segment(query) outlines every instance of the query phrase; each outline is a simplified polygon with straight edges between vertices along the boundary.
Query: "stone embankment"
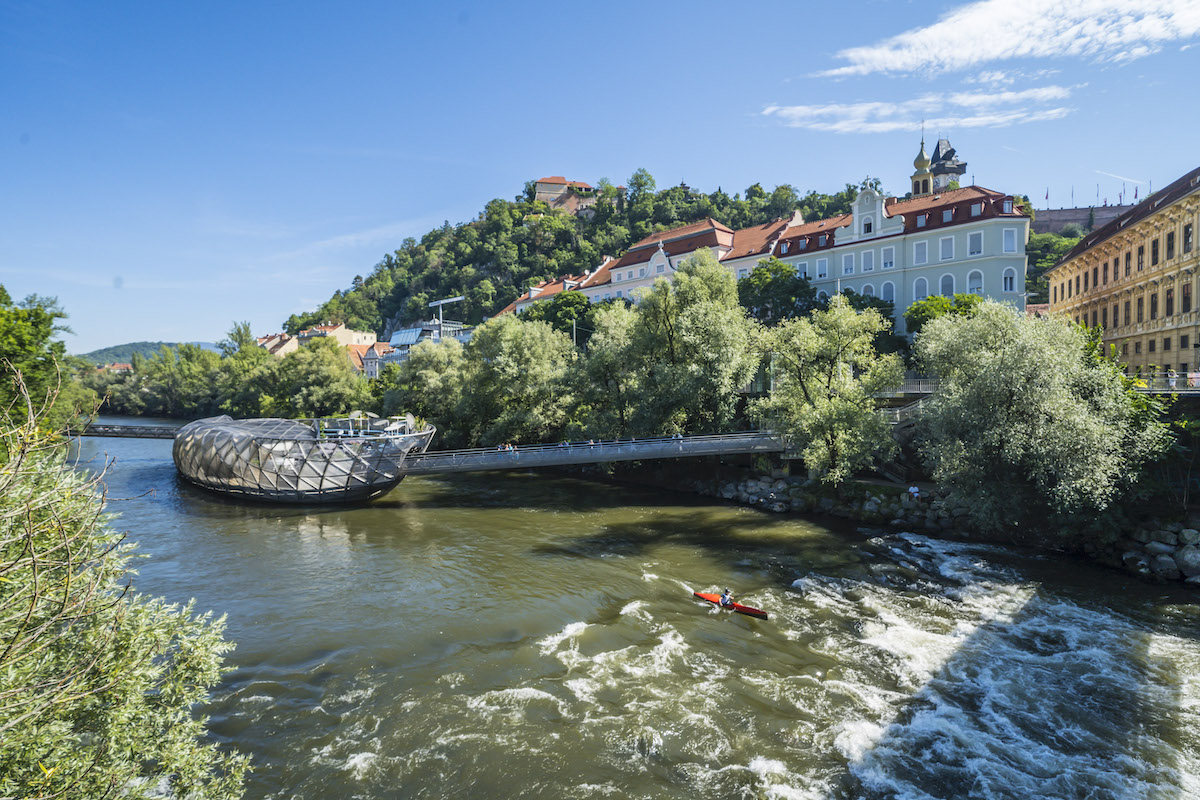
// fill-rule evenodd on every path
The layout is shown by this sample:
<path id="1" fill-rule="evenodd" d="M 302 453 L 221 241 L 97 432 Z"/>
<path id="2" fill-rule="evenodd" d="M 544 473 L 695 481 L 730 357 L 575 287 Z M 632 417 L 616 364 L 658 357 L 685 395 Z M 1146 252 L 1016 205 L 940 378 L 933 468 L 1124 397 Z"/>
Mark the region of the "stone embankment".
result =
<path id="1" fill-rule="evenodd" d="M 1200 530 L 1184 526 L 1180 523 L 1168 523 L 1156 527 L 1136 530 L 1127 538 L 1123 538 L 1116 543 L 1116 548 L 1120 553 L 1120 563 L 1128 570 L 1144 577 L 1166 580 L 1183 580 L 1192 585 L 1200 585 Z"/>
<path id="2" fill-rule="evenodd" d="M 913 500 L 903 488 L 854 484 L 855 489 L 836 492 L 815 480 L 786 475 L 777 471 L 769 475 L 750 476 L 739 480 L 699 481 L 691 487 L 700 493 L 778 513 L 795 512 L 824 513 L 877 525 L 883 525 L 915 531 L 922 530 L 968 538 L 973 535 L 967 508 L 953 505 L 939 495 Z M 1111 543 L 1093 542 L 1086 548 L 1087 556 L 1151 580 L 1182 581 L 1200 587 L 1200 530 L 1177 523 L 1154 522 L 1147 528 L 1135 530 L 1128 536 Z"/>

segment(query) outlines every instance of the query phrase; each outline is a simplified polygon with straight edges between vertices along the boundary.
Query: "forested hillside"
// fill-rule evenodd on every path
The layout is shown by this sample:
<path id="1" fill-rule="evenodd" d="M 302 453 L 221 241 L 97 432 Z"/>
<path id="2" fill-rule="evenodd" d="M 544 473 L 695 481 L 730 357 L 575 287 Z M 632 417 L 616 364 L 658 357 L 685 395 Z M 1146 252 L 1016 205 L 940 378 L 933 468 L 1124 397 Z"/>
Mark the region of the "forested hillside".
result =
<path id="1" fill-rule="evenodd" d="M 656 231 L 711 217 L 735 229 L 760 224 L 801 210 L 807 220 L 847 212 L 860 186 L 849 185 L 832 196 L 811 191 L 801 198 L 792 186 L 782 185 L 769 192 L 756 183 L 742 193 L 731 196 L 720 189 L 707 194 L 683 185 L 658 190 L 651 174 L 639 169 L 629 180 L 625 193 L 604 179 L 599 182 L 594 216 L 578 216 L 550 209 L 547 204 L 534 200 L 534 184 L 527 182 L 524 193 L 511 201 L 493 199 L 475 220 L 454 226 L 448 222 L 418 239 L 407 238 L 395 252 L 386 255 L 365 278 L 357 275 L 349 288 L 339 291 L 312 313 L 291 316 L 283 327 L 291 333 L 325 320 L 345 322 L 351 328 L 386 334 L 395 319 L 405 323 L 430 316 L 428 301 L 464 294 L 464 305 L 454 308 L 454 315 L 474 324 L 504 307 L 537 281 L 597 267 L 604 255 L 621 255 L 629 245 Z M 878 180 L 865 180 L 862 185 L 880 186 Z"/>
<path id="2" fill-rule="evenodd" d="M 148 358 L 157 353 L 164 347 L 176 348 L 180 343 L 139 341 L 99 349 L 76 356 L 90 364 L 128 363 L 132 361 L 135 354 Z M 213 351 L 217 349 L 215 344 L 204 342 L 194 342 L 203 349 Z"/>

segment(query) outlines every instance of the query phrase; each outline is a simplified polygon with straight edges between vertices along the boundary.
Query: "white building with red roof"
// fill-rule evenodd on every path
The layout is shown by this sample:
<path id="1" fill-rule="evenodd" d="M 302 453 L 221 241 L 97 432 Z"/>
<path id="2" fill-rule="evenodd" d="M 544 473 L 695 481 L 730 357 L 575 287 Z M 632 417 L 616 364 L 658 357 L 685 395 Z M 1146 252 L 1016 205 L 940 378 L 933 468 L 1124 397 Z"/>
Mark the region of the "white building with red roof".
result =
<path id="1" fill-rule="evenodd" d="M 521 311 L 531 304 L 575 288 L 595 302 L 622 297 L 635 300 L 659 278 L 671 279 L 683 260 L 705 247 L 738 279 L 748 276 L 760 260 L 773 256 L 788 263 L 809 280 L 822 298 L 847 289 L 893 303 L 897 333 L 905 333 L 903 314 L 912 303 L 932 295 L 977 294 L 1025 308 L 1025 247 L 1029 232 L 1029 217 L 1016 207 L 1014 196 L 977 186 L 947 189 L 931 179 L 930 164 L 923 145 L 914 163 L 913 196 L 903 199 L 886 197 L 867 187 L 852 201 L 850 213 L 806 222 L 798 211 L 792 217 L 736 231 L 711 218 L 653 234 L 633 244 L 620 259 L 606 258 L 599 267 L 580 276 L 565 276 L 540 283 L 500 312 Z"/>

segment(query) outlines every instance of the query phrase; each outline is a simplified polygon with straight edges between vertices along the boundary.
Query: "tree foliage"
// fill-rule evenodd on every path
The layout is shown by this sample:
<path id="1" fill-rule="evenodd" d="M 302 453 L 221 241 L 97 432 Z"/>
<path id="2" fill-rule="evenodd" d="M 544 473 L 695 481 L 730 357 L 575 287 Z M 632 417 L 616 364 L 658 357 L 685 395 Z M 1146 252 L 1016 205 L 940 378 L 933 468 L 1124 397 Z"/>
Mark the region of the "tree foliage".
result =
<path id="1" fill-rule="evenodd" d="M 773 257 L 761 260 L 748 275 L 738 281 L 738 299 L 751 316 L 764 325 L 773 326 L 785 320 L 808 314 L 817 306 L 816 293 L 809 281 L 798 273 L 793 265 Z"/>
<path id="2" fill-rule="evenodd" d="M 755 346 L 756 327 L 738 303 L 736 281 L 708 249 L 700 250 L 682 262 L 672 282 L 659 278 L 638 303 L 629 342 L 631 366 L 638 389 L 631 422 L 633 431 L 639 435 L 665 435 L 686 430 L 695 432 L 720 430 L 732 420 L 737 408 L 740 390 L 752 377 L 760 362 Z"/>
<path id="3" fill-rule="evenodd" d="M 56 429 L 95 407 L 95 395 L 80 388 L 71 378 L 65 347 L 56 335 L 66 330 L 59 323 L 67 317 L 54 299 L 32 295 L 19 303 L 14 303 L 4 287 L 0 284 L 0 375 L 6 376 L 0 381 L 0 409 L 4 416 L 16 414 L 12 423 L 27 419 L 28 405 L 19 401 L 19 393 L 16 385 L 6 377 L 20 373 L 35 410 L 42 413 L 48 425 Z M 58 398 L 55 404 L 49 404 L 50 397 Z"/>
<path id="4" fill-rule="evenodd" d="M 221 638 L 224 621 L 132 592 L 127 581 L 132 554 L 105 514 L 100 476 L 75 469 L 69 462 L 66 442 L 45 433 L 45 420 L 33 413 L 21 422 L 0 426 L 0 797 L 56 798 L 149 797 L 164 779 L 175 797 L 230 798 L 239 796 L 246 760 L 205 741 L 205 720 L 192 714 L 222 674 L 222 656 L 233 647 Z"/>
<path id="5" fill-rule="evenodd" d="M 899 384 L 902 378 L 902 365 L 898 354 L 879 354 L 873 346 L 877 335 L 892 324 L 872 308 L 857 312 L 841 294 L 832 297 L 827 310 L 814 312 L 811 317 L 788 320 L 768 332 L 767 343 L 772 355 L 773 393 L 755 402 L 751 412 L 764 425 L 785 434 L 793 447 L 800 450 L 807 466 L 821 473 L 823 481 L 840 484 L 853 473 L 890 454 L 896 448 L 889 425 L 877 412 L 875 394 Z"/>
<path id="6" fill-rule="evenodd" d="M 1045 273 L 1059 262 L 1079 241 L 1082 232 L 1075 230 L 1069 231 L 1065 229 L 1062 233 L 1031 234 L 1026 246 L 1027 264 L 1026 284 L 1030 293 L 1029 303 L 1049 303 L 1050 299 Z M 1078 234 L 1074 236 L 1066 235 L 1070 233 Z"/>
<path id="7" fill-rule="evenodd" d="M 940 379 L 940 390 L 931 398 L 919 424 L 923 457 L 932 476 L 955 504 L 963 506 L 980 529 L 1017 535 L 1041 531 L 1050 521 L 1093 520 L 1138 482 L 1146 463 L 1160 452 L 1168 440 L 1155 404 L 1131 391 L 1116 364 L 1106 359 L 1084 330 L 1058 318 L 1030 318 L 1003 304 L 985 300 L 972 316 L 946 315 L 927 324 L 913 344 L 920 364 Z"/>
<path id="8" fill-rule="evenodd" d="M 569 388 L 568 373 L 575 361 L 577 352 L 566 335 L 544 322 L 526 322 L 514 314 L 494 319 L 477 328 L 466 348 L 467 357 L 462 403 L 466 406 L 461 416 L 471 428 L 473 440 L 485 445 L 507 442 L 538 442 L 553 438 L 565 427 L 573 401 Z"/>
<path id="9" fill-rule="evenodd" d="M 951 298 L 941 295 L 932 295 L 911 304 L 904 314 L 907 331 L 912 336 L 918 334 L 929 321 L 948 315 L 959 316 L 972 316 L 983 301 L 982 296 L 974 294 L 956 294 Z"/>

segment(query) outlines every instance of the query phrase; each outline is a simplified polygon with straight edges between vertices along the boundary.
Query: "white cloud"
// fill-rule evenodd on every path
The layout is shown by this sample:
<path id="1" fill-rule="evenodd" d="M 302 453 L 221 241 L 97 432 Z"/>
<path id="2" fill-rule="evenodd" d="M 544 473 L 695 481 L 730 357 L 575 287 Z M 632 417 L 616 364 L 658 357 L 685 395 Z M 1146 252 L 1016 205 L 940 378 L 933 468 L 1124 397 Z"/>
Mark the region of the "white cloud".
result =
<path id="1" fill-rule="evenodd" d="M 987 63 L 1018 58 L 1076 57 L 1102 63 L 1125 63 L 1156 52 L 1166 43 L 1200 36 L 1200 0 L 1058 0 L 980 0 L 950 12 L 928 27 L 913 29 L 871 45 L 848 48 L 836 54 L 850 64 L 818 74 L 837 77 L 883 73 L 942 72 L 967 69 Z"/>
<path id="2" fill-rule="evenodd" d="M 1020 91 L 930 93 L 905 101 L 783 106 L 775 105 L 765 108 L 762 114 L 780 119 L 788 126 L 837 133 L 882 133 L 919 129 L 922 123 L 933 129 L 1000 127 L 1061 118 L 1072 112 L 1070 107 L 1052 104 L 1069 99 L 1071 90 L 1061 86 L 1045 86 Z"/>

